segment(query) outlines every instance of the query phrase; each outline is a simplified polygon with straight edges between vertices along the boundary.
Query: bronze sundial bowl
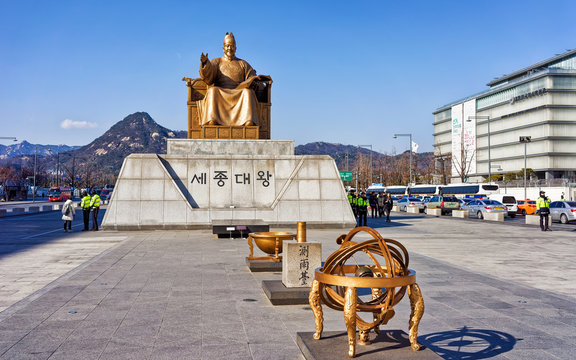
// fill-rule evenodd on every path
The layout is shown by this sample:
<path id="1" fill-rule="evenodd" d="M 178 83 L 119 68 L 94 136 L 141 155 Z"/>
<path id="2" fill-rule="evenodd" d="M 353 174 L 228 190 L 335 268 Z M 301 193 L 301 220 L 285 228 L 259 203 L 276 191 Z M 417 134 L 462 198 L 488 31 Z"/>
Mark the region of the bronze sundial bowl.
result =
<path id="1" fill-rule="evenodd" d="M 320 340 L 323 329 L 322 303 L 335 310 L 343 311 L 348 335 L 349 357 L 354 357 L 356 353 L 356 328 L 359 330 L 358 341 L 360 345 L 369 344 L 369 334 L 371 330 L 379 333 L 379 326 L 388 322 L 395 314 L 393 307 L 408 293 L 411 307 L 411 313 L 409 321 L 409 340 L 414 351 L 420 350 L 420 346 L 417 342 L 417 329 L 424 310 L 424 304 L 420 289 L 416 282 L 416 272 L 408 268 L 409 257 L 406 248 L 397 241 L 383 238 L 374 229 L 367 227 L 357 227 L 345 235 L 340 236 L 336 242 L 342 246 L 327 258 L 323 267 L 316 270 L 309 297 L 309 302 L 315 317 L 316 330 L 313 339 Z M 351 240 L 360 232 L 368 233 L 373 239 L 358 243 Z M 368 257 L 374 264 L 363 265 L 357 264 L 354 255 Z M 364 299 L 358 295 L 358 288 L 372 289 L 370 299 Z M 358 316 L 359 312 L 372 313 L 372 319 L 367 321 Z"/>
<path id="2" fill-rule="evenodd" d="M 259 232 L 255 233 L 250 233 L 248 239 L 248 244 L 250 248 L 250 253 L 248 257 L 249 260 L 272 260 L 275 262 L 280 262 L 282 257 L 278 255 L 282 252 L 282 242 L 286 240 L 293 240 L 296 238 L 296 234 L 287 232 Z M 253 256 L 253 240 L 258 247 L 258 248 L 269 256 L 257 257 Z"/>

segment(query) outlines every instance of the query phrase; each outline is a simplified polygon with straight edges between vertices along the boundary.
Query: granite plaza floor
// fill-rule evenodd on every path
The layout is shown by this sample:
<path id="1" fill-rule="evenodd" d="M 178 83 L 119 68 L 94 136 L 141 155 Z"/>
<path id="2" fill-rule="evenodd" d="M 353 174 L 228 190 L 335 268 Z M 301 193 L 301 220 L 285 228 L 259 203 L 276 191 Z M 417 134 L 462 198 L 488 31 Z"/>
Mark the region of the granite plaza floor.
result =
<path id="1" fill-rule="evenodd" d="M 41 235 L 4 231 L 3 237 L 14 236 L 10 241 L 0 243 L 0 296 L 12 298 L 0 315 L 0 359 L 303 359 L 295 340 L 296 332 L 314 331 L 314 318 L 309 306 L 272 306 L 261 289 L 261 280 L 281 279 L 281 273 L 250 273 L 244 262 L 249 248 L 243 239 L 214 239 L 208 231 L 80 232 L 66 234 L 54 231 Z M 575 233 L 566 231 L 542 232 L 531 227 L 444 218 L 404 215 L 394 217 L 392 224 L 369 218 L 369 223 L 385 237 L 400 240 L 410 251 L 410 268 L 416 270 L 426 307 L 419 331 L 419 341 L 446 359 L 572 359 L 576 336 L 576 292 Z M 345 230 L 308 230 L 308 240 L 323 243 L 323 258 L 337 249 L 336 238 Z M 396 315 L 385 328 L 408 331 L 409 299 L 404 299 L 396 308 Z M 325 331 L 343 331 L 345 327 L 342 313 L 324 308 Z M 60 229 L 60 222 L 54 221 L 53 229 Z M 20 287 L 28 289 L 16 296 Z"/>

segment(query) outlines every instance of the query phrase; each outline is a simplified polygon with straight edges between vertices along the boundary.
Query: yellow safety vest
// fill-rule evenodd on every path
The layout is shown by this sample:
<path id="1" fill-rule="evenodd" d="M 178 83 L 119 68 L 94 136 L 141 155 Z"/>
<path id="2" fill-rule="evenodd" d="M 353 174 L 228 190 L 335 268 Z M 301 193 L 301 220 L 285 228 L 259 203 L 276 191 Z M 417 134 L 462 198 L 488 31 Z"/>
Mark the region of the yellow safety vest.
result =
<path id="1" fill-rule="evenodd" d="M 100 206 L 100 198 L 96 193 L 92 198 L 90 202 L 90 206 L 93 208 L 99 208 Z"/>
<path id="2" fill-rule="evenodd" d="M 543 207 L 549 208 L 550 201 L 547 197 L 546 199 L 541 197 L 540 196 L 537 200 L 537 209 L 539 209 Z"/>
<path id="3" fill-rule="evenodd" d="M 81 208 L 84 210 L 88 210 L 90 207 L 91 197 L 88 195 L 86 195 L 86 196 L 82 198 L 81 203 Z"/>

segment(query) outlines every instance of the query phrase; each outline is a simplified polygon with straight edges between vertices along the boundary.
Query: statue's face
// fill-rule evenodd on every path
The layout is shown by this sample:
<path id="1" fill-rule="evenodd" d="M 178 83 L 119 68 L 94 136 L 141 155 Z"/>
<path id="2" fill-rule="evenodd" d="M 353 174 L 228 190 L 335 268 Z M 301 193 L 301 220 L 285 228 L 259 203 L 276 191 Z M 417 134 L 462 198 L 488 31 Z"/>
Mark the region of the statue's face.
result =
<path id="1" fill-rule="evenodd" d="M 232 59 L 235 57 L 236 47 L 235 43 L 232 39 L 226 38 L 224 41 L 223 48 L 224 54 L 225 54 L 227 58 Z"/>

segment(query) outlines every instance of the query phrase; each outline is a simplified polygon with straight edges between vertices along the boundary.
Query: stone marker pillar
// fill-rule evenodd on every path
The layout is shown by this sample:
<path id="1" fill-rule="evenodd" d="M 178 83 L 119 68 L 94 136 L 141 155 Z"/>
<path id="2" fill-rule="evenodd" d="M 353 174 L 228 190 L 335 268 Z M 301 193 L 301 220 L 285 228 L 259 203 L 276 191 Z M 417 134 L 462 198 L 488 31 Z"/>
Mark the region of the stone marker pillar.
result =
<path id="1" fill-rule="evenodd" d="M 315 269 L 321 266 L 321 243 L 315 243 L 305 242 L 301 243 L 283 242 L 282 277 L 282 282 L 286 288 L 301 287 L 310 287 L 314 278 Z"/>

